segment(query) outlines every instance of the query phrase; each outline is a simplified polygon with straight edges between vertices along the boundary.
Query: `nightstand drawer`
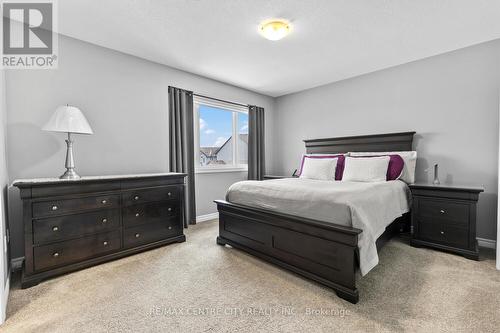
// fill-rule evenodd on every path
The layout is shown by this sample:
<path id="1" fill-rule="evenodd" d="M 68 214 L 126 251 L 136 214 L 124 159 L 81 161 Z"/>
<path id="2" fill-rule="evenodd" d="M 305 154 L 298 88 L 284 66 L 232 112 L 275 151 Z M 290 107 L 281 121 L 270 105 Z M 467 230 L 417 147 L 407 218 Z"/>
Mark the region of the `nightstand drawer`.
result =
<path id="1" fill-rule="evenodd" d="M 419 225 L 419 238 L 421 239 L 457 247 L 464 248 L 468 247 L 468 235 L 469 237 L 468 229 L 466 229 L 442 223 L 424 223 L 422 221 Z"/>
<path id="2" fill-rule="evenodd" d="M 446 220 L 454 224 L 465 226 L 468 226 L 469 222 L 470 206 L 466 203 L 462 203 L 448 200 L 430 199 L 418 198 L 418 216 L 428 218 L 435 220 L 435 219 Z"/>

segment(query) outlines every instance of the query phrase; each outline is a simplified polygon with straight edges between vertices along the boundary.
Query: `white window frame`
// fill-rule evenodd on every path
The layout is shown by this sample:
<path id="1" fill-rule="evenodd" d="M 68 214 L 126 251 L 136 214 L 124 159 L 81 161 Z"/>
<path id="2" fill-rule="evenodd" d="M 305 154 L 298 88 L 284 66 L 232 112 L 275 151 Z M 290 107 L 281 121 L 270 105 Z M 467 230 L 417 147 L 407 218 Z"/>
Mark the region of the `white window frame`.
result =
<path id="1" fill-rule="evenodd" d="M 237 140 L 239 132 L 238 115 L 241 113 L 248 115 L 248 108 L 242 105 L 239 105 L 210 98 L 198 96 L 193 96 L 194 128 L 195 173 L 207 173 L 230 172 L 243 172 L 248 170 L 248 164 L 239 164 L 238 153 L 238 140 Z M 200 143 L 199 139 L 200 135 L 200 123 L 199 106 L 201 105 L 206 105 L 227 111 L 232 113 L 232 132 L 233 146 L 232 157 L 233 164 L 229 165 L 214 165 L 200 166 Z"/>

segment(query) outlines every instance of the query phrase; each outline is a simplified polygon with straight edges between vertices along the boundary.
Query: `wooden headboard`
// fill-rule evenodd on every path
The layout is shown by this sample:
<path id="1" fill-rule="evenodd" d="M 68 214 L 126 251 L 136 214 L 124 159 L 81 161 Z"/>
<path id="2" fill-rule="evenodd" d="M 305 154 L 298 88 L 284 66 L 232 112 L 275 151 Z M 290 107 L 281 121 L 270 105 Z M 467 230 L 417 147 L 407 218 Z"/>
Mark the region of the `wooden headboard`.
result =
<path id="1" fill-rule="evenodd" d="M 371 135 L 355 136 L 331 138 L 304 140 L 307 153 L 336 153 L 359 152 L 407 151 L 412 150 L 412 145 L 414 132 L 402 132 L 400 133 L 379 134 Z"/>

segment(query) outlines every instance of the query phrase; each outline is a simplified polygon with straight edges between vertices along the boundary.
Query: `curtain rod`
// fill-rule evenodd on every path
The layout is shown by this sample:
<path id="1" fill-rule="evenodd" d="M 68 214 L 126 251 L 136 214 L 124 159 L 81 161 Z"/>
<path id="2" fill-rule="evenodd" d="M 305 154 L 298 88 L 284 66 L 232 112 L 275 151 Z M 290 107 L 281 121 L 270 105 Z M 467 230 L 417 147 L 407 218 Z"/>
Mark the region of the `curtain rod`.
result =
<path id="1" fill-rule="evenodd" d="M 244 104 L 236 102 L 229 101 L 221 99 L 211 97 L 199 94 L 193 93 L 194 96 L 210 99 L 215 100 L 221 102 L 229 103 L 232 104 L 240 106 L 248 107 L 249 106 L 248 104 Z"/>

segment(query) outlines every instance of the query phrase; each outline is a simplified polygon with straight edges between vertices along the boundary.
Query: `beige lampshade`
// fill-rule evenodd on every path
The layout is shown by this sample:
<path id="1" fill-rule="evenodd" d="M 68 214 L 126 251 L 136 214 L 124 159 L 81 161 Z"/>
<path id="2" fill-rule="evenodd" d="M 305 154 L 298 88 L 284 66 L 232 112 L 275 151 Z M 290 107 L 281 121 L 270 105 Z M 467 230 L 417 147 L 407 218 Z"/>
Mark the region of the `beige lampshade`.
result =
<path id="1" fill-rule="evenodd" d="M 58 107 L 52 116 L 42 129 L 46 131 L 63 132 L 75 133 L 80 134 L 94 134 L 87 120 L 81 111 L 81 110 L 73 106 L 65 105 Z"/>

